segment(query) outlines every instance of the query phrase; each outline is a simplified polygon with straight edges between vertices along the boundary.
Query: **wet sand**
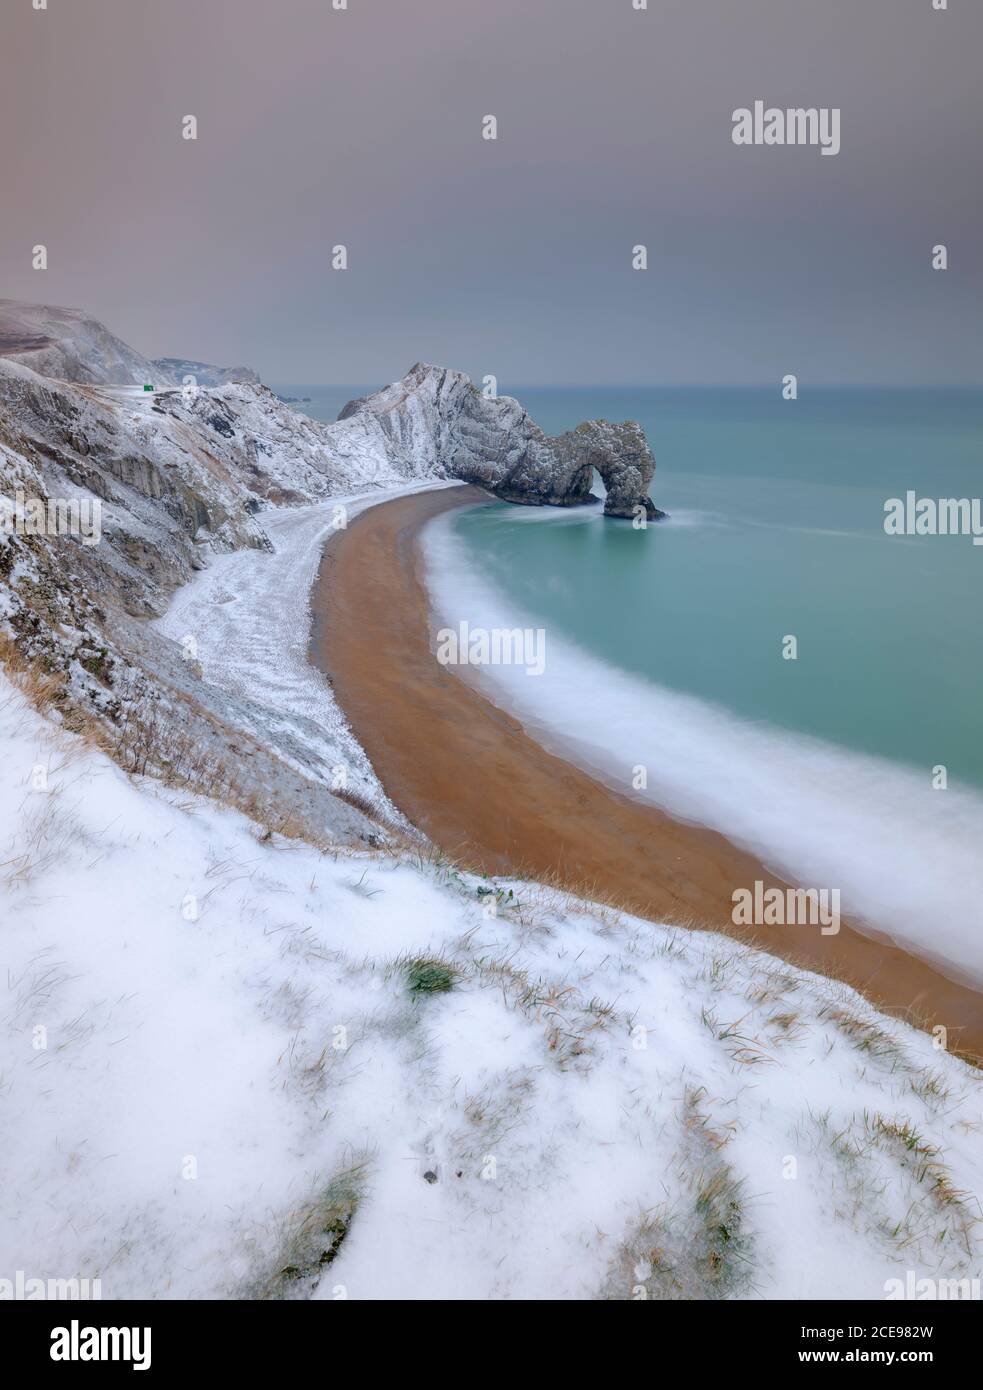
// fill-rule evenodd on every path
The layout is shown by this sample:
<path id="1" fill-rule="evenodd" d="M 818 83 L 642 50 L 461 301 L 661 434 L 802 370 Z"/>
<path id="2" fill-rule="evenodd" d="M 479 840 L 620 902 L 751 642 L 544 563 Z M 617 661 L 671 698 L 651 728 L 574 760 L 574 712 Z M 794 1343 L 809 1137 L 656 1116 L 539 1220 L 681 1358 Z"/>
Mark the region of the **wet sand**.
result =
<path id="1" fill-rule="evenodd" d="M 757 860 L 714 831 L 682 822 L 606 787 L 573 765 L 543 750 L 510 715 L 432 655 L 432 625 L 416 535 L 429 519 L 452 508 L 490 500 L 480 489 L 465 486 L 393 499 L 360 515 L 327 546 L 312 597 L 311 660 L 330 678 L 337 698 L 393 803 L 451 857 L 476 870 L 547 880 L 650 919 L 721 930 L 797 964 L 845 980 L 883 1009 L 922 1026 L 945 1025 L 950 1049 L 983 1056 L 983 995 L 944 976 L 933 965 L 842 922 L 837 936 L 822 936 L 818 925 L 733 927 L 732 894 L 736 888 L 786 886 Z"/>

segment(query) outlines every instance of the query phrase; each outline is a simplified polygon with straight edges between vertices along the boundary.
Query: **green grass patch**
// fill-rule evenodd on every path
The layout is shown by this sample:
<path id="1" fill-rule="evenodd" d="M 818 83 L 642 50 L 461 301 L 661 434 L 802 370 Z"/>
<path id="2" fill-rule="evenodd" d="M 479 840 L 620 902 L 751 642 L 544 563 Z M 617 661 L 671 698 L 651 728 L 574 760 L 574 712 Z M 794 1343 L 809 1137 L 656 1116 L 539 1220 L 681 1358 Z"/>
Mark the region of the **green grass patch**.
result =
<path id="1" fill-rule="evenodd" d="M 404 967 L 411 996 L 416 997 L 447 992 L 454 987 L 458 974 L 454 967 L 437 958 L 418 957 L 407 960 Z"/>

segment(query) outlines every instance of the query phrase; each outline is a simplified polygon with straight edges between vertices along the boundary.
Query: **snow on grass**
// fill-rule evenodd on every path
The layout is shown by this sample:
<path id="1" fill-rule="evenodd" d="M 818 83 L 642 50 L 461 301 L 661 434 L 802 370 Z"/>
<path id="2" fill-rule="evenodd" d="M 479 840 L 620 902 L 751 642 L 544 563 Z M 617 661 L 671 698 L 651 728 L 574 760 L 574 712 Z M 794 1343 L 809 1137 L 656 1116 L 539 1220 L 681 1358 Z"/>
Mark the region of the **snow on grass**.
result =
<path id="1" fill-rule="evenodd" d="M 0 890 L 3 912 L 0 1277 L 101 1277 L 104 1296 L 385 1298 L 882 1297 L 889 1277 L 981 1275 L 978 1193 L 983 1189 L 983 1113 L 979 1075 L 906 1025 L 879 1016 L 853 992 L 714 935 L 656 927 L 527 883 L 483 883 L 431 855 L 329 854 L 271 837 L 233 811 L 125 776 L 103 756 L 46 724 L 5 678 L 0 685 Z"/>
<path id="2" fill-rule="evenodd" d="M 400 820 L 338 706 L 328 681 L 308 660 L 311 620 L 310 596 L 326 542 L 337 529 L 339 512 L 350 520 L 367 507 L 409 493 L 457 484 L 432 481 L 338 495 L 328 503 L 264 511 L 261 524 L 272 542 L 272 552 L 248 548 L 212 558 L 209 566 L 176 592 L 166 613 L 152 626 L 181 645 L 190 636 L 205 680 L 248 703 L 239 713 L 249 718 L 249 729 L 303 773 L 316 769 L 328 784 L 337 785 L 338 769 L 344 768 L 345 785 L 382 808 L 392 820 Z"/>

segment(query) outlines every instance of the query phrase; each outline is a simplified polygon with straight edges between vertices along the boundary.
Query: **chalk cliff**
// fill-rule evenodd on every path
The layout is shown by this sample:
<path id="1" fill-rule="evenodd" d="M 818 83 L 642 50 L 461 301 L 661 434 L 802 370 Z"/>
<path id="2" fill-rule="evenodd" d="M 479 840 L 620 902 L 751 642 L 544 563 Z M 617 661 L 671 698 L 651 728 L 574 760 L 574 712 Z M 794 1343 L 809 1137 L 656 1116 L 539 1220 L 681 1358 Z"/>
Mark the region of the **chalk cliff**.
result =
<path id="1" fill-rule="evenodd" d="M 96 319 L 77 309 L 0 299 L 0 358 L 19 362 L 41 375 L 77 383 L 142 385 L 148 383 L 176 384 L 176 378 L 155 368 L 151 362 L 114 335 Z"/>
<path id="2" fill-rule="evenodd" d="M 548 437 L 513 397 L 487 397 L 462 373 L 418 362 L 402 380 L 374 394 L 348 403 L 338 419 L 353 429 L 360 426 L 379 454 L 400 471 L 417 469 L 483 486 L 505 500 L 522 504 L 570 506 L 589 500 L 595 468 L 606 486 L 605 514 L 618 517 L 634 517 L 641 511 L 654 520 L 662 516 L 648 495 L 656 464 L 641 426 L 631 421 L 615 425 L 603 420 L 586 422 L 558 437 Z"/>

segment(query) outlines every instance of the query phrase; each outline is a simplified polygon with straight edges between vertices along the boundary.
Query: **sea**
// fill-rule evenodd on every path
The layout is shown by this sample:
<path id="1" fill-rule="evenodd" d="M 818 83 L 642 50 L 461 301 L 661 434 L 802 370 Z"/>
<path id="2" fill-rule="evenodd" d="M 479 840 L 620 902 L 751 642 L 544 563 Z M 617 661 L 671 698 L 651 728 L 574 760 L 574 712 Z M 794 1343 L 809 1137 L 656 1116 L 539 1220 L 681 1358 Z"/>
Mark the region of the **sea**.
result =
<path id="1" fill-rule="evenodd" d="M 979 498 L 983 489 L 983 391 L 974 389 L 806 388 L 791 402 L 777 388 L 508 388 L 551 435 L 591 418 L 641 421 L 657 462 L 651 497 L 670 519 L 641 529 L 603 517 L 601 507 L 528 508 L 495 502 L 439 517 L 424 534 L 427 570 L 435 612 L 447 624 L 542 631 L 547 655 L 542 675 L 503 665 L 480 672 L 489 696 L 518 716 L 536 737 L 628 795 L 642 796 L 678 817 L 716 828 L 801 886 L 840 889 L 843 914 L 931 959 L 953 977 L 983 985 L 983 548 L 966 535 L 888 535 L 884 507 L 892 498 Z M 292 387 L 280 393 L 312 397 L 295 408 L 332 420 L 345 401 L 372 388 Z"/>

